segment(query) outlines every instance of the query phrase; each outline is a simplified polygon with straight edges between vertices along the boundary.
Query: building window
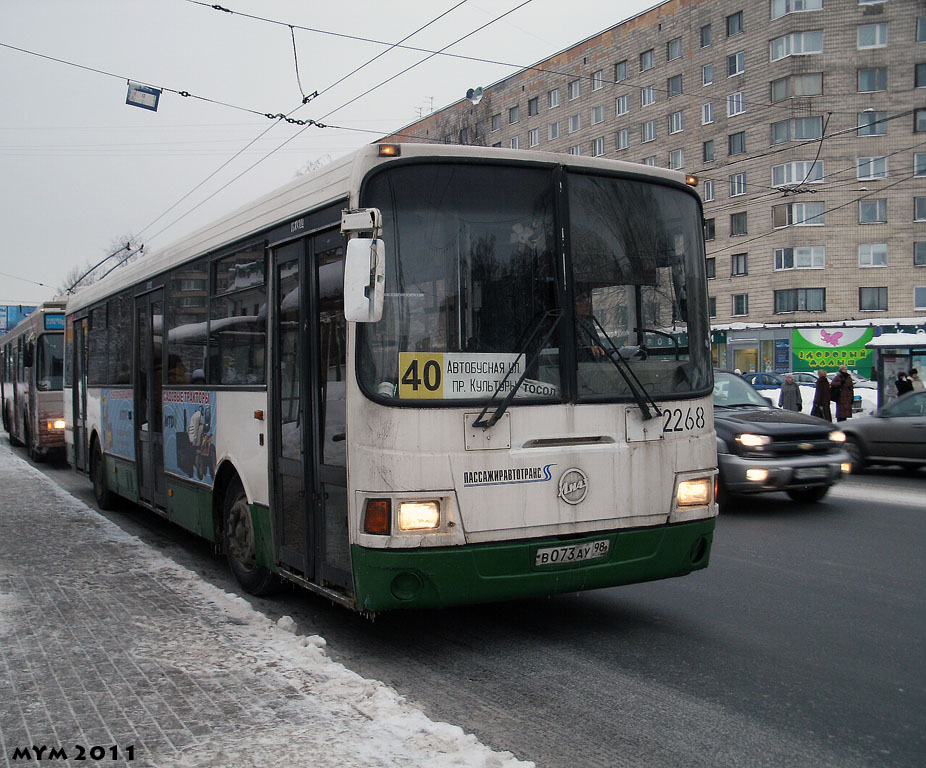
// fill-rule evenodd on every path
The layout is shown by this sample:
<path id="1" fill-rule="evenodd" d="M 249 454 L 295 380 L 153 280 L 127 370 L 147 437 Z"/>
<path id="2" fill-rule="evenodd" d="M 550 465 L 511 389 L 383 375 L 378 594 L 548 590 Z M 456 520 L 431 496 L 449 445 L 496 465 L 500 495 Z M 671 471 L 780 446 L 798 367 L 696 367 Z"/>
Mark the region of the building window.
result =
<path id="1" fill-rule="evenodd" d="M 926 132 L 926 108 L 914 109 L 914 132 Z"/>
<path id="2" fill-rule="evenodd" d="M 887 311 L 888 307 L 888 287 L 859 287 L 859 311 Z"/>
<path id="3" fill-rule="evenodd" d="M 887 46 L 888 27 L 887 23 L 878 23 L 876 24 L 859 25 L 857 33 L 857 49 L 863 49 L 878 48 Z"/>
<path id="4" fill-rule="evenodd" d="M 596 157 L 601 156 L 605 154 L 605 142 L 604 137 L 598 137 L 592 141 L 592 155 Z"/>
<path id="5" fill-rule="evenodd" d="M 914 221 L 926 221 L 926 197 L 914 197 Z"/>
<path id="6" fill-rule="evenodd" d="M 770 43 L 770 61 L 777 61 L 790 56 L 818 54 L 823 52 L 823 30 L 811 30 L 802 32 L 793 32 L 774 39 Z"/>
<path id="7" fill-rule="evenodd" d="M 730 197 L 746 194 L 746 172 L 739 172 L 741 173 L 734 174 L 729 177 L 730 187 Z"/>
<path id="8" fill-rule="evenodd" d="M 624 61 L 619 62 L 614 65 L 614 76 L 615 82 L 619 82 L 627 78 L 627 60 L 622 60 Z"/>
<path id="9" fill-rule="evenodd" d="M 684 149 L 676 149 L 669 152 L 668 168 L 674 170 L 678 170 L 684 167 Z"/>
<path id="10" fill-rule="evenodd" d="M 886 112 L 872 111 L 858 114 L 858 136 L 875 136 L 886 135 Z"/>
<path id="11" fill-rule="evenodd" d="M 682 55 L 682 37 L 678 37 L 667 42 L 667 61 L 671 61 L 680 58 Z"/>
<path id="12" fill-rule="evenodd" d="M 568 148 L 568 153 L 572 155 L 582 155 L 582 149 L 581 145 L 575 145 Z"/>
<path id="13" fill-rule="evenodd" d="M 926 42 L 926 16 L 919 16 L 916 21 L 915 40 L 917 43 Z"/>
<path id="14" fill-rule="evenodd" d="M 791 185 L 800 185 L 806 183 L 821 183 L 824 179 L 824 161 L 796 161 L 789 163 L 783 164 L 772 167 L 772 184 L 776 187 Z"/>
<path id="15" fill-rule="evenodd" d="M 513 149 L 520 149 L 520 140 L 519 136 L 516 136 L 510 139 L 510 147 Z"/>
<path id="16" fill-rule="evenodd" d="M 744 31 L 743 20 L 743 11 L 739 11 L 726 17 L 726 33 L 727 37 L 731 37 L 740 34 Z"/>
<path id="17" fill-rule="evenodd" d="M 640 72 L 654 68 L 654 49 L 650 49 L 640 54 Z"/>
<path id="18" fill-rule="evenodd" d="M 569 132 L 572 133 L 579 131 L 581 128 L 581 114 L 577 113 L 569 117 Z"/>
<path id="19" fill-rule="evenodd" d="M 517 105 L 509 109 L 509 124 L 514 124 L 518 123 L 520 119 L 519 106 Z"/>
<path id="20" fill-rule="evenodd" d="M 616 133 L 616 148 L 618 151 L 626 149 L 629 147 L 629 129 L 622 129 Z"/>
<path id="21" fill-rule="evenodd" d="M 794 226 L 819 226 L 825 224 L 825 202 L 801 202 L 776 205 L 772 207 L 773 227 L 778 228 Z"/>
<path id="22" fill-rule="evenodd" d="M 568 85 L 568 96 L 569 100 L 574 100 L 580 97 L 581 93 L 581 81 L 577 79 L 578 80 L 571 81 Z"/>
<path id="23" fill-rule="evenodd" d="M 656 136 L 656 123 L 655 119 L 643 123 L 642 128 L 642 142 L 646 143 L 655 140 Z"/>
<path id="24" fill-rule="evenodd" d="M 732 316 L 743 316 L 748 315 L 748 294 L 744 293 L 740 294 L 735 294 L 732 296 L 733 302 L 733 307 Z"/>
<path id="25" fill-rule="evenodd" d="M 825 246 L 804 246 L 775 249 L 774 253 L 775 271 L 798 269 L 820 269 L 825 268 Z"/>
<path id="26" fill-rule="evenodd" d="M 716 258 L 706 258 L 705 262 L 706 270 L 706 277 L 709 279 L 716 279 Z M 705 239 L 709 239 L 705 235 Z"/>
<path id="27" fill-rule="evenodd" d="M 744 253 L 738 253 L 731 256 L 731 276 L 744 276 L 748 274 L 748 254 Z"/>
<path id="28" fill-rule="evenodd" d="M 667 83 L 667 90 L 669 98 L 683 94 L 683 76 L 679 74 L 668 78 Z"/>
<path id="29" fill-rule="evenodd" d="M 859 200 L 859 224 L 887 223 L 887 199 L 868 199 Z"/>
<path id="30" fill-rule="evenodd" d="M 704 219 L 704 236 L 706 241 L 713 241 L 716 237 L 716 229 L 715 218 Z M 707 260 L 710 264 L 709 277 L 715 277 L 713 266 L 715 261 L 714 257 Z"/>
<path id="31" fill-rule="evenodd" d="M 559 122 L 554 122 L 549 125 L 549 139 L 552 140 L 559 138 L 560 134 Z"/>
<path id="32" fill-rule="evenodd" d="M 702 48 L 711 46 L 712 42 L 712 28 L 711 23 L 700 27 L 700 47 Z"/>
<path id="33" fill-rule="evenodd" d="M 493 149 L 494 148 L 501 148 L 501 142 L 496 142 L 492 144 Z"/>
<path id="34" fill-rule="evenodd" d="M 591 115 L 591 122 L 593 125 L 598 124 L 604 121 L 604 106 L 600 104 L 599 106 L 593 107 Z"/>
<path id="35" fill-rule="evenodd" d="M 857 88 L 858 92 L 871 92 L 887 90 L 887 67 L 879 67 L 881 68 L 861 69 L 857 70 Z"/>
<path id="36" fill-rule="evenodd" d="M 775 314 L 801 311 L 825 311 L 825 288 L 801 288 L 774 291 Z"/>
<path id="37" fill-rule="evenodd" d="M 922 266 L 926 267 L 926 241 L 914 243 L 914 266 Z"/>
<path id="38" fill-rule="evenodd" d="M 728 136 L 728 155 L 735 155 L 745 153 L 745 132 L 741 131 Z"/>
<path id="39" fill-rule="evenodd" d="M 857 158 L 857 178 L 861 180 L 878 179 L 887 177 L 887 156 L 879 156 L 877 157 L 861 157 Z"/>
<path id="40" fill-rule="evenodd" d="M 747 217 L 747 212 L 744 211 L 731 214 L 730 217 L 730 236 L 740 236 L 748 234 Z"/>
<path id="41" fill-rule="evenodd" d="M 591 83 L 593 91 L 601 89 L 604 85 L 604 79 L 603 70 L 598 70 L 591 75 Z"/>
<path id="42" fill-rule="evenodd" d="M 741 51 L 727 56 L 727 73 L 728 77 L 736 76 L 743 73 L 745 70 L 745 51 Z"/>
<path id="43" fill-rule="evenodd" d="M 713 64 L 707 64 L 702 67 L 702 86 L 706 86 L 713 83 Z"/>
<path id="44" fill-rule="evenodd" d="M 618 96 L 615 100 L 615 110 L 617 116 L 623 115 L 629 113 L 629 95 Z"/>
<path id="45" fill-rule="evenodd" d="M 822 73 L 810 73 L 808 74 L 792 75 L 775 80 L 771 82 L 771 101 L 776 102 L 795 97 L 822 95 L 822 86 L 823 78 Z"/>
<path id="46" fill-rule="evenodd" d="M 485 121 L 477 121 L 475 128 L 475 140 L 485 139 Z"/>
<path id="47" fill-rule="evenodd" d="M 797 12 L 819 10 L 823 8 L 823 0 L 771 0 L 771 19 L 774 20 L 780 18 L 785 15 Z M 859 0 L 860 3 L 865 1 L 869 0 Z"/>
<path id="48" fill-rule="evenodd" d="M 535 97 L 528 100 L 528 115 L 530 116 L 539 115 L 539 97 Z"/>
<path id="49" fill-rule="evenodd" d="M 730 117 L 744 113 L 746 109 L 745 91 L 741 91 L 739 92 L 728 95 L 727 99 L 728 113 L 728 117 Z"/>
<path id="50" fill-rule="evenodd" d="M 886 243 L 864 243 L 858 245 L 858 265 L 863 268 L 884 267 L 888 267 L 888 247 Z"/>
<path id="51" fill-rule="evenodd" d="M 712 102 L 708 102 L 702 105 L 702 125 L 710 124 L 714 122 L 713 117 L 713 111 Z"/>
<path id="52" fill-rule="evenodd" d="M 709 318 L 716 318 L 717 314 L 717 302 L 716 297 L 708 297 L 708 302 Z"/>
<path id="53" fill-rule="evenodd" d="M 914 176 L 919 177 L 926 176 L 926 153 L 914 153 Z"/>
<path id="54" fill-rule="evenodd" d="M 703 162 L 713 162 L 715 157 L 714 146 L 714 140 L 709 140 L 702 143 L 702 158 Z"/>
<path id="55" fill-rule="evenodd" d="M 655 103 L 655 93 L 654 86 L 650 85 L 651 86 L 645 86 L 641 88 L 641 105 L 644 107 Z"/>
<path id="56" fill-rule="evenodd" d="M 491 119 L 491 129 L 493 132 L 501 129 L 501 114 L 499 113 L 493 115 Z"/>
<path id="57" fill-rule="evenodd" d="M 822 137 L 822 117 L 809 117 L 807 118 L 797 118 L 776 122 L 771 125 L 772 136 L 771 143 L 776 144 L 797 140 L 817 139 Z"/>
<path id="58" fill-rule="evenodd" d="M 680 132 L 684 130 L 684 112 L 680 110 L 669 115 L 668 126 L 669 124 L 669 133 L 672 134 Z"/>
<path id="59" fill-rule="evenodd" d="M 528 135 L 529 143 L 529 147 L 535 147 L 539 145 L 539 129 L 536 128 L 529 130 Z"/>
<path id="60" fill-rule="evenodd" d="M 926 63 L 919 63 L 915 65 L 915 88 L 921 88 L 926 87 Z"/>
<path id="61" fill-rule="evenodd" d="M 559 88 L 555 88 L 548 92 L 548 107 L 553 108 L 559 106 L 560 100 L 560 95 Z"/>
<path id="62" fill-rule="evenodd" d="M 642 164 L 653 167 L 657 166 L 657 157 L 654 155 L 643 158 Z"/>
<path id="63" fill-rule="evenodd" d="M 914 310 L 926 310 L 926 286 L 918 286 L 914 288 Z"/>
<path id="64" fill-rule="evenodd" d="M 704 181 L 703 186 L 703 201 L 713 201 L 715 198 L 715 193 L 714 180 L 710 179 Z"/>

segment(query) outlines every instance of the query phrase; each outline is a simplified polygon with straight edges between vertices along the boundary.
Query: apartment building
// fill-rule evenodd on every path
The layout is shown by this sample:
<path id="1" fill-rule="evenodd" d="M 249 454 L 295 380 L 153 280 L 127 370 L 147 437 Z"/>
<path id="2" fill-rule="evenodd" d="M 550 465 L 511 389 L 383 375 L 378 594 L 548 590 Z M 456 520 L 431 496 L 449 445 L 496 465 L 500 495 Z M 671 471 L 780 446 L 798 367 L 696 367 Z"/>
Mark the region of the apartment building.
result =
<path id="1" fill-rule="evenodd" d="M 670 168 L 697 175 L 704 205 L 710 304 L 718 364 L 757 370 L 789 370 L 796 367 L 796 347 L 835 338 L 858 345 L 883 330 L 926 328 L 926 2 L 920 0 L 669 0 L 483 89 L 481 99 L 462 99 L 385 138 L 394 141 L 436 141 L 595 155 Z"/>

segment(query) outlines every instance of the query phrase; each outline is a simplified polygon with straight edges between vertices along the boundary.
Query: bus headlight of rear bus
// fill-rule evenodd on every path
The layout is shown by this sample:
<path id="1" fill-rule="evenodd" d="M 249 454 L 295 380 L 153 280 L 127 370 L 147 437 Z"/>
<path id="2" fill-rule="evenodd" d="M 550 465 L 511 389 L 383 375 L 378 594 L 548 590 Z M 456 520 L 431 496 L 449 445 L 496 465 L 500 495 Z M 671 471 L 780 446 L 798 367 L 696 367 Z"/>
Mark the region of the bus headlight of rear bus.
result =
<path id="1" fill-rule="evenodd" d="M 677 494 L 677 505 L 680 507 L 701 507 L 709 505 L 712 497 L 713 477 L 704 477 L 680 481 L 678 485 Z"/>
<path id="2" fill-rule="evenodd" d="M 49 431 L 60 430 L 64 430 L 66 423 L 62 418 L 57 420 L 51 420 L 47 421 L 47 428 Z"/>

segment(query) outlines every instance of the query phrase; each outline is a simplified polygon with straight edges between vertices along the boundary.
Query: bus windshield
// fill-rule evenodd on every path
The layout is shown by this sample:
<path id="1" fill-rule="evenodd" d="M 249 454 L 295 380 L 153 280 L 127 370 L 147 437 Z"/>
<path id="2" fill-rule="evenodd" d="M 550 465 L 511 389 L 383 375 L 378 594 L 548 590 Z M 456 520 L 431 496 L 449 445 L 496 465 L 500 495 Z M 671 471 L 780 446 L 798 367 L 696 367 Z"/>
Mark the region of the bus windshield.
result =
<path id="1" fill-rule="evenodd" d="M 44 334 L 38 337 L 36 348 L 36 388 L 41 391 L 61 391 L 63 387 L 64 334 Z"/>
<path id="2" fill-rule="evenodd" d="M 513 394 L 519 401 L 626 400 L 636 398 L 635 387 L 642 387 L 647 396 L 664 398 L 707 391 L 711 380 L 700 212 L 694 196 L 672 186 L 629 178 L 571 171 L 564 174 L 563 195 L 555 168 L 445 163 L 394 166 L 367 180 L 362 203 L 382 210 L 388 253 L 384 312 L 381 322 L 359 327 L 358 370 L 362 388 L 372 397 L 403 403 L 481 401 Z"/>

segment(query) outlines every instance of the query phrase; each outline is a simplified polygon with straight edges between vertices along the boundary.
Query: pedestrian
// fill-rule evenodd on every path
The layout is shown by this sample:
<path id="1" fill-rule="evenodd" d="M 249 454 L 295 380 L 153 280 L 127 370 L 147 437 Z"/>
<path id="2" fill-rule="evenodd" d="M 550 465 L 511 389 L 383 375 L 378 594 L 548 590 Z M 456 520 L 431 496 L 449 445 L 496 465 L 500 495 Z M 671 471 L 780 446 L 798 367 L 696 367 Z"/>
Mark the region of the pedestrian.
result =
<path id="1" fill-rule="evenodd" d="M 831 395 L 830 385 L 825 370 L 819 370 L 811 413 L 811 415 L 824 419 L 828 421 L 832 421 L 831 408 L 830 409 Z"/>
<path id="2" fill-rule="evenodd" d="M 922 381 L 918 375 L 918 370 L 915 368 L 911 369 L 908 379 L 912 382 L 912 386 L 914 391 L 922 391 L 926 388 L 926 384 Z"/>
<path id="3" fill-rule="evenodd" d="M 742 376 L 742 372 L 741 369 L 737 368 L 734 371 L 734 373 L 738 376 Z"/>
<path id="4" fill-rule="evenodd" d="M 913 391 L 914 387 L 913 382 L 907 378 L 907 374 L 903 371 L 899 371 L 897 375 L 896 386 L 898 398 L 909 392 Z"/>
<path id="5" fill-rule="evenodd" d="M 780 391 L 779 401 L 778 406 L 788 410 L 800 412 L 802 409 L 802 403 L 800 389 L 791 375 L 786 375 Z"/>
<path id="6" fill-rule="evenodd" d="M 854 390 L 853 381 L 846 366 L 841 366 L 830 387 L 831 399 L 836 405 L 836 422 L 844 421 L 852 417 L 852 410 L 854 398 Z"/>

